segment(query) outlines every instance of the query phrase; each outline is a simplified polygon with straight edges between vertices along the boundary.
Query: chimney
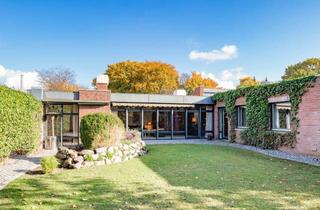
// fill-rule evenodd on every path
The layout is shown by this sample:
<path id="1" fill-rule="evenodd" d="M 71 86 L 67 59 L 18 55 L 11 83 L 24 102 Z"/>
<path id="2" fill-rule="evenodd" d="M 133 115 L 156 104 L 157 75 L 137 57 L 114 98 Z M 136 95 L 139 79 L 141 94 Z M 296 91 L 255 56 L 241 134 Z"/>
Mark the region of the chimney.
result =
<path id="1" fill-rule="evenodd" d="M 109 79 L 108 75 L 98 75 L 96 78 L 96 90 L 100 90 L 104 91 L 108 90 Z"/>

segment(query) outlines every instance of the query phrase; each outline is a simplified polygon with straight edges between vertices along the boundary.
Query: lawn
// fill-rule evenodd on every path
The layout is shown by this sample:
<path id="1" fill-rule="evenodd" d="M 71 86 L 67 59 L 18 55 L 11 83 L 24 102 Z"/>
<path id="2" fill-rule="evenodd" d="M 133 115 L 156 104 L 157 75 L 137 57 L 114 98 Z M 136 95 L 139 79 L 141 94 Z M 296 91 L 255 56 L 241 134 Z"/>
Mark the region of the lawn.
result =
<path id="1" fill-rule="evenodd" d="M 320 207 L 320 167 L 312 166 L 268 157 L 255 153 L 234 148 L 208 145 L 155 145 L 149 147 L 150 153 L 146 156 L 110 166 L 102 166 L 77 170 L 68 170 L 52 175 L 26 175 L 12 183 L 0 192 L 0 209 L 111 209 L 197 209 L 228 208 L 271 209 L 295 209 Z"/>

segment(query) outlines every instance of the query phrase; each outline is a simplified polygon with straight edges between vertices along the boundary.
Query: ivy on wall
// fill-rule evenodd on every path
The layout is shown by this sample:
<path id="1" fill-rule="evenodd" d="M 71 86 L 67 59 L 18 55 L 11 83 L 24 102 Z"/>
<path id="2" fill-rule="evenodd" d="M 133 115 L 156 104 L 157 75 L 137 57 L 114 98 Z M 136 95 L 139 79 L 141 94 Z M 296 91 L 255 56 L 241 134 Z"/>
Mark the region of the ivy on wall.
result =
<path id="1" fill-rule="evenodd" d="M 40 142 L 41 127 L 42 111 L 42 103 L 29 94 L 19 91 L 13 90 L 4 86 L 0 86 L 0 160 L 10 155 L 11 152 L 26 153 L 31 151 L 35 149 L 39 146 Z"/>
<path id="2" fill-rule="evenodd" d="M 217 101 L 224 101 L 229 122 L 230 127 L 229 140 L 234 143 L 236 136 L 236 131 L 235 133 L 237 115 L 236 108 L 236 99 L 242 96 L 246 98 L 246 110 L 247 128 L 241 132 L 241 139 L 245 145 L 246 144 L 268 149 L 276 149 L 282 146 L 294 146 L 296 141 L 296 137 L 299 125 L 298 112 L 299 105 L 301 101 L 302 96 L 307 89 L 307 88 L 312 87 L 317 77 L 315 76 L 310 76 L 293 80 L 288 80 L 277 83 L 261 85 L 253 87 L 239 88 L 239 89 L 218 93 L 213 96 L 213 99 Z M 282 95 L 284 94 L 288 94 L 290 99 L 291 107 L 291 132 L 278 132 L 270 130 L 270 112 L 268 100 L 269 97 L 274 96 Z"/>

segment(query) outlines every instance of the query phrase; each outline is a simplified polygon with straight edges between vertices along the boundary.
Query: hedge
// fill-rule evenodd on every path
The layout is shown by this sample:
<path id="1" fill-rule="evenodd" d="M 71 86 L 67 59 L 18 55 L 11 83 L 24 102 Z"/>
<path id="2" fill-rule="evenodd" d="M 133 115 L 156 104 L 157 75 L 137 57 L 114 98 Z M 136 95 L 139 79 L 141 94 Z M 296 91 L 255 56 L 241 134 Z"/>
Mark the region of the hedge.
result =
<path id="1" fill-rule="evenodd" d="M 299 122 L 298 115 L 298 111 L 302 96 L 308 88 L 312 87 L 317 77 L 315 76 L 310 76 L 292 80 L 286 80 L 278 83 L 268 84 L 251 87 L 239 88 L 237 89 L 215 94 L 212 98 L 217 101 L 224 101 L 228 118 L 230 123 L 230 141 L 234 143 L 236 135 L 235 133 L 236 121 L 236 107 L 235 103 L 237 98 L 242 97 L 246 97 L 246 106 L 247 128 L 241 132 L 241 140 L 246 144 L 269 149 L 276 149 L 282 146 L 294 146 L 296 142 L 296 136 L 298 132 Z M 288 94 L 290 98 L 291 108 L 291 131 L 285 133 L 270 131 L 270 112 L 268 102 L 268 98 L 272 96 L 282 95 L 283 94 Z"/>
<path id="2" fill-rule="evenodd" d="M 0 86 L 0 159 L 7 157 L 13 152 L 22 153 L 27 153 L 34 150 L 39 146 L 40 142 L 41 129 L 42 107 L 42 103 L 36 99 L 32 95 L 19 91 L 13 90 L 9 88 L 4 86 Z"/>
<path id="3" fill-rule="evenodd" d="M 124 125 L 120 118 L 116 115 L 110 112 L 106 113 L 99 113 L 89 114 L 83 117 L 82 117 L 80 125 L 80 133 L 81 141 L 84 147 L 88 149 L 94 149 L 100 147 L 110 146 L 120 142 L 121 138 L 123 137 L 124 131 Z"/>

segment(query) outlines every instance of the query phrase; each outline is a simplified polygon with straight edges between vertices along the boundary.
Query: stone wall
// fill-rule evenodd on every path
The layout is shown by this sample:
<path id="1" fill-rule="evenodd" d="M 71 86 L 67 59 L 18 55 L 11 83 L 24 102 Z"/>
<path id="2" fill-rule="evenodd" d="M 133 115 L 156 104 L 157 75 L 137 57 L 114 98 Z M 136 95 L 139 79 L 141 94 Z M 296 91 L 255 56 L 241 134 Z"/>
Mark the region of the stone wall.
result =
<path id="1" fill-rule="evenodd" d="M 74 169 L 78 169 L 84 167 L 90 167 L 96 165 L 108 165 L 125 161 L 141 156 L 145 155 L 147 152 L 146 145 L 144 141 L 140 140 L 141 141 L 128 141 L 109 147 L 104 147 L 93 150 L 87 150 L 87 149 L 79 151 L 74 150 L 63 147 L 59 147 L 56 157 L 59 161 L 62 168 Z"/>

